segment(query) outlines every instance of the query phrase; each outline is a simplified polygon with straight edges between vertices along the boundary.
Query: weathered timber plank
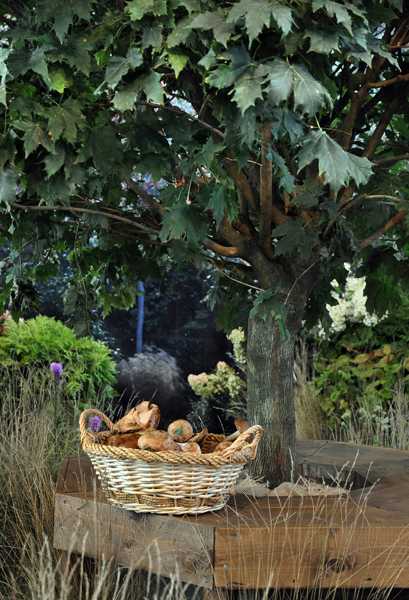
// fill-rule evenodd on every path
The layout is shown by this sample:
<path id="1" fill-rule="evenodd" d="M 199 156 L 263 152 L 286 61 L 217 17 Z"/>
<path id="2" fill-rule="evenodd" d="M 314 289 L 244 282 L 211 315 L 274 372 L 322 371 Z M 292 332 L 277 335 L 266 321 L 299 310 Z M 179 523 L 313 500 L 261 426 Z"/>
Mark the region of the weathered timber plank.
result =
<path id="1" fill-rule="evenodd" d="M 303 522 L 310 525 L 312 517 L 318 515 L 323 519 L 323 514 L 329 511 L 333 514 L 339 515 L 341 510 L 339 506 L 340 500 L 334 497 L 286 497 L 278 498 L 272 497 L 258 498 L 256 502 L 249 500 L 245 495 L 237 495 L 231 497 L 226 509 L 219 511 L 196 516 L 166 517 L 170 519 L 182 520 L 191 524 L 212 527 L 240 527 L 243 523 L 249 526 L 269 526 L 272 521 L 284 519 L 291 524 L 296 516 L 298 525 Z M 98 501 L 107 503 L 90 462 L 87 457 L 76 457 L 66 459 L 67 464 L 61 468 L 66 473 L 65 480 L 60 483 L 58 489 L 60 493 L 92 501 L 96 496 Z M 352 504 L 350 510 L 354 511 L 356 505 Z M 340 502 L 345 508 L 345 499 Z"/>
<path id="2" fill-rule="evenodd" d="M 379 484 L 375 486 L 367 495 L 367 502 L 369 506 L 384 510 L 399 516 L 399 518 L 409 524 L 409 473 L 403 473 L 396 476 L 382 479 Z M 360 494 L 358 490 L 353 493 L 353 498 L 358 498 Z"/>
<path id="3" fill-rule="evenodd" d="M 205 589 L 203 596 L 202 595 L 202 600 L 228 600 L 229 596 L 229 595 L 225 590 L 221 588 L 216 588 L 218 589 L 206 590 Z"/>
<path id="4" fill-rule="evenodd" d="M 99 559 L 108 559 L 112 557 L 110 537 L 110 519 L 111 508 L 108 504 L 59 493 L 55 496 L 54 519 L 54 535 L 53 544 L 55 548 L 63 551 L 81 554 Z"/>
<path id="5" fill-rule="evenodd" d="M 222 587 L 245 588 L 266 588 L 270 587 L 287 588 L 311 587 L 378 588 L 394 586 L 399 587 L 409 587 L 409 530 L 398 527 L 361 528 L 345 528 L 309 527 L 290 528 L 276 526 L 268 532 L 264 529 L 250 528 L 237 531 L 229 529 L 217 529 L 215 548 L 215 585 Z"/>
<path id="6" fill-rule="evenodd" d="M 169 576 L 175 573 L 184 581 L 203 587 L 213 587 L 212 567 L 213 563 L 214 539 L 214 529 L 196 524 L 192 525 L 174 517 L 143 514 L 134 516 L 133 528 L 128 528 L 128 515 L 123 511 L 115 510 L 115 518 L 112 524 L 112 543 L 119 549 L 118 560 L 124 564 L 129 564 L 136 549 L 142 546 L 144 553 L 144 568 L 150 567 L 154 572 Z"/>
<path id="7" fill-rule="evenodd" d="M 116 508 L 107 503 L 87 457 L 77 457 L 67 460 L 62 467 L 58 482 L 55 512 L 55 546 L 61 550 L 81 552 L 93 557 L 112 558 L 124 566 L 137 567 L 168 576 L 177 573 L 180 579 L 209 589 L 225 587 L 382 587 L 394 586 L 409 587 L 409 473 L 409 453 L 382 449 L 371 449 L 344 444 L 314 442 L 303 445 L 305 455 L 309 447 L 309 460 L 341 467 L 348 461 L 354 461 L 359 450 L 355 466 L 365 476 L 373 460 L 371 482 L 379 475 L 381 480 L 372 490 L 353 491 L 350 498 L 294 497 L 249 499 L 240 495 L 232 496 L 225 510 L 197 516 L 136 515 Z"/>
<path id="8" fill-rule="evenodd" d="M 214 530 L 208 527 L 186 523 L 181 519 L 157 515 L 137 515 L 114 507 L 105 502 L 64 494 L 56 494 L 55 513 L 54 548 L 86 555 L 99 559 L 113 559 L 120 564 L 128 567 L 148 570 L 153 573 L 169 576 L 176 574 L 184 581 L 203 587 L 213 587 L 212 566 L 213 558 Z"/>
<path id="9" fill-rule="evenodd" d="M 90 497 L 91 498 L 97 497 L 101 501 L 105 500 L 99 481 L 88 457 L 83 455 L 65 458 L 60 471 L 60 475 L 57 481 L 56 493 L 65 494 L 79 495 L 84 498 Z"/>
<path id="10" fill-rule="evenodd" d="M 56 488 L 56 493 L 63 493 L 65 490 L 65 484 L 67 477 L 67 470 L 69 466 L 71 459 L 69 456 L 67 459 L 66 457 L 60 467 L 57 479 Z"/>
<path id="11" fill-rule="evenodd" d="M 351 466 L 364 477 L 369 474 L 369 480 L 374 481 L 379 478 L 388 477 L 401 473 L 409 471 L 409 452 L 396 449 L 368 446 L 360 446 L 350 443 L 336 442 L 321 440 L 310 440 L 300 441 L 297 441 L 297 460 L 300 462 L 307 462 L 319 464 L 331 464 L 341 468 L 345 466 L 346 470 Z"/>
<path id="12" fill-rule="evenodd" d="M 268 497 L 249 500 L 246 496 L 238 495 L 231 497 L 226 509 L 197 516 L 171 517 L 178 521 L 182 519 L 188 523 L 211 527 L 240 527 L 244 524 L 257 527 L 268 526 L 278 520 L 285 521 L 288 526 L 310 525 L 315 521 L 341 525 L 356 524 L 357 514 L 369 525 L 396 524 L 409 524 L 409 474 L 401 474 L 382 481 L 370 489 L 353 491 L 350 499 L 332 497 Z M 60 471 L 66 475 L 59 478 L 57 493 L 63 493 L 91 500 L 96 496 L 99 502 L 107 502 L 102 492 L 89 460 L 87 457 L 74 457 L 66 460 Z M 365 516 L 362 515 L 362 508 L 366 505 Z"/>
<path id="13" fill-rule="evenodd" d="M 371 500 L 371 496 L 333 497 L 284 497 L 280 498 L 270 497 L 252 499 L 242 496 L 233 496 L 224 510 L 196 517 L 199 523 L 205 523 L 218 529 L 263 528 L 268 532 L 272 525 L 285 524 L 286 528 L 320 526 L 324 523 L 329 527 L 354 526 L 370 527 L 391 524 L 404 527 L 409 524 L 408 507 L 402 505 L 402 511 L 390 507 L 386 490 L 382 495 Z M 404 500 L 409 497 L 409 486 L 401 486 L 401 498 L 399 504 L 404 505 Z M 191 521 L 193 517 L 184 517 L 184 520 Z"/>

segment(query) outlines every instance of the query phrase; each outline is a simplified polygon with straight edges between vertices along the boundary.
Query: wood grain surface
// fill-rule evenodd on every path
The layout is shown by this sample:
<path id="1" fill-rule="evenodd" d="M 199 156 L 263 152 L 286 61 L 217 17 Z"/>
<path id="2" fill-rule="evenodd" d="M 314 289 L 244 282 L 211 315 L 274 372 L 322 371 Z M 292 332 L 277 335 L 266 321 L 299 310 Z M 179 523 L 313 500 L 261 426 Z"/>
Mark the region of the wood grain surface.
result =
<path id="1" fill-rule="evenodd" d="M 106 500 L 87 457 L 82 456 L 67 458 L 61 467 L 56 489 L 54 543 L 55 548 L 98 558 L 111 559 L 124 566 L 147 569 L 156 574 L 171 576 L 177 574 L 181 580 L 206 588 L 217 596 L 223 588 L 306 587 L 382 588 L 391 586 L 409 587 L 409 452 L 315 441 L 299 443 L 299 458 L 305 464 L 318 465 L 341 469 L 353 469 L 368 481 L 368 487 L 353 491 L 348 498 L 327 497 L 270 497 L 250 499 L 242 495 L 232 496 L 224 511 L 184 517 L 132 513 L 112 506 Z"/>

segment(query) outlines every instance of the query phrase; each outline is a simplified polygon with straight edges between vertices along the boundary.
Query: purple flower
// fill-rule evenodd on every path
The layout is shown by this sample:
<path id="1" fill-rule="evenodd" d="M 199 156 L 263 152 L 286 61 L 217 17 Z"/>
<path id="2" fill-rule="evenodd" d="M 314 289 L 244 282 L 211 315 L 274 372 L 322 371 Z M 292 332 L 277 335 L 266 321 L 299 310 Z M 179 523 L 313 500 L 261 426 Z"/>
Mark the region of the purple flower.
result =
<path id="1" fill-rule="evenodd" d="M 60 380 L 63 374 L 63 367 L 62 363 L 58 362 L 52 362 L 50 365 L 50 369 L 52 373 L 57 381 L 61 381 Z"/>
<path id="2" fill-rule="evenodd" d="M 100 429 L 102 424 L 102 420 L 100 416 L 92 416 L 94 417 L 90 417 L 88 424 L 92 432 L 98 432 Z"/>

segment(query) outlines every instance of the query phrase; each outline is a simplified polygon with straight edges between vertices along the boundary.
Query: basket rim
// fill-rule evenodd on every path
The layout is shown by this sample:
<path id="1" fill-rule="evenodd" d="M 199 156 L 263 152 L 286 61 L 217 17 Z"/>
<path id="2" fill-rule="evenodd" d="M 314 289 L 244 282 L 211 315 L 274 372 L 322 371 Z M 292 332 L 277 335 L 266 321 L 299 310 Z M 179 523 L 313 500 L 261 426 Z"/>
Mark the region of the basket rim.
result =
<path id="1" fill-rule="evenodd" d="M 96 409 L 86 409 L 80 414 L 81 447 L 85 453 L 109 458 L 139 460 L 148 463 L 165 463 L 175 465 L 201 465 L 213 467 L 218 467 L 231 464 L 245 464 L 255 458 L 259 441 L 263 434 L 263 428 L 256 424 L 240 434 L 229 448 L 220 453 L 211 453 L 199 455 L 188 454 L 171 451 L 163 451 L 155 452 L 148 450 L 133 449 L 119 446 L 113 446 L 97 443 L 98 438 L 105 438 L 104 432 L 92 433 L 87 430 L 88 418 L 92 415 L 97 415 L 101 417 L 110 431 L 114 426 L 113 422 L 103 413 Z M 207 433 L 205 437 L 213 437 L 218 434 Z"/>

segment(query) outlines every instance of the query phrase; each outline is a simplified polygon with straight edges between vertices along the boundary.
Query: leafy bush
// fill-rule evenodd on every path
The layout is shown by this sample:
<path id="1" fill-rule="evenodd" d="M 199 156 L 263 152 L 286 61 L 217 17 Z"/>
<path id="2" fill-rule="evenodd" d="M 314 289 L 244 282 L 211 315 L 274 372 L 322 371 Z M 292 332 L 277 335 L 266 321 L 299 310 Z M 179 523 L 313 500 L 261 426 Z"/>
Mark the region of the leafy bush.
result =
<path id="1" fill-rule="evenodd" d="M 340 419 L 350 418 L 356 406 L 364 402 L 370 411 L 375 411 L 380 407 L 386 407 L 393 395 L 393 390 L 399 375 L 404 376 L 402 365 L 401 354 L 393 351 L 390 345 L 387 344 L 370 352 L 343 349 L 338 346 L 330 353 L 323 351 L 318 357 L 316 363 L 316 370 L 317 376 L 315 380 L 320 396 L 320 406 L 329 419 L 329 424 L 333 425 Z M 339 354 L 335 353 L 338 348 Z"/>
<path id="2" fill-rule="evenodd" d="M 408 327 L 409 323 L 409 300 L 400 287 L 395 285 L 398 301 L 392 312 L 386 312 L 381 316 L 368 312 L 366 290 L 366 278 L 355 276 L 350 264 L 344 263 L 347 276 L 343 290 L 336 280 L 332 281 L 332 297 L 336 302 L 332 305 L 326 304 L 328 315 L 327 323 L 321 323 L 318 329 L 319 349 L 314 362 L 315 377 L 314 386 L 318 394 L 319 403 L 328 427 L 337 429 L 341 428 L 348 429 L 353 421 L 360 418 L 379 420 L 390 408 L 397 385 L 402 386 L 402 393 L 405 394 L 409 375 Z"/>
<path id="3" fill-rule="evenodd" d="M 364 407 L 367 414 L 376 414 L 388 409 L 398 383 L 406 391 L 409 379 L 409 355 L 408 344 L 409 306 L 404 302 L 397 311 L 373 327 L 362 325 L 351 325 L 340 335 L 322 343 L 315 361 L 315 385 L 319 393 L 321 409 L 327 417 L 329 426 L 335 426 L 354 418 L 359 407 Z"/>
<path id="4" fill-rule="evenodd" d="M 240 327 L 232 331 L 228 337 L 233 347 L 233 358 L 235 366 L 234 368 L 223 361 L 219 361 L 212 373 L 201 373 L 197 375 L 190 374 L 188 377 L 188 382 L 192 389 L 201 399 L 203 406 L 198 408 L 207 407 L 211 401 L 215 409 L 223 413 L 227 416 L 246 416 L 246 399 L 247 389 L 245 377 L 246 360 L 245 349 L 245 337 L 244 332 Z M 207 412 L 204 408 L 204 414 Z"/>
<path id="5" fill-rule="evenodd" d="M 0 338 L 0 363 L 4 366 L 26 366 L 42 368 L 48 368 L 51 362 L 61 362 L 64 368 L 63 379 L 65 395 L 75 400 L 80 400 L 84 398 L 91 400 L 98 398 L 104 400 L 111 398 L 114 393 L 113 385 L 116 379 L 116 367 L 109 350 L 103 343 L 95 341 L 89 338 L 77 338 L 75 334 L 71 329 L 55 319 L 40 316 L 33 319 L 16 322 L 11 320 L 7 322 L 4 333 Z"/>

